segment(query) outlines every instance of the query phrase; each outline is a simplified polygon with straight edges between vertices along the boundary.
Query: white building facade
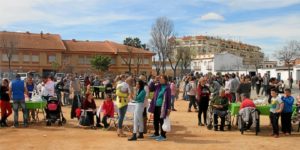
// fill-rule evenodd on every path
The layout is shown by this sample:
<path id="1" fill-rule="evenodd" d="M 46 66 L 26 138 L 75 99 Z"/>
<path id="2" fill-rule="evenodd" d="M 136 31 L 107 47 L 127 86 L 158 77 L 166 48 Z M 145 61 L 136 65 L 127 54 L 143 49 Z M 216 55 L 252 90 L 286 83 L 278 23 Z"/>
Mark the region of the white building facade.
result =
<path id="1" fill-rule="evenodd" d="M 191 65 L 191 69 L 195 72 L 200 72 L 198 73 L 206 74 L 210 72 L 212 73 L 221 72 L 227 72 L 238 71 L 243 69 L 243 59 L 242 57 L 231 54 L 231 53 L 224 52 L 222 53 L 216 54 L 198 55 L 193 59 Z"/>

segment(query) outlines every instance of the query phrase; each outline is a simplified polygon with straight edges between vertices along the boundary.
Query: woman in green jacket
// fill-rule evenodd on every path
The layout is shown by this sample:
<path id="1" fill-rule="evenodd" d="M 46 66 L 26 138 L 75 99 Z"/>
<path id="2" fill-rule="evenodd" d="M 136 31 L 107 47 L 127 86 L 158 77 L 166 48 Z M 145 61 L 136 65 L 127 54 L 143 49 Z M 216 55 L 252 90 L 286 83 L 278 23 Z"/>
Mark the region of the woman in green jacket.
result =
<path id="1" fill-rule="evenodd" d="M 144 82 L 141 80 L 139 80 L 136 85 L 137 92 L 135 100 L 136 103 L 134 115 L 134 119 L 133 136 L 127 140 L 129 141 L 133 141 L 137 140 L 137 138 L 144 138 L 143 135 L 144 129 L 143 116 L 144 106 L 144 102 L 146 94 L 145 90 L 144 89 Z M 139 136 L 137 137 L 137 133 L 139 130 Z"/>

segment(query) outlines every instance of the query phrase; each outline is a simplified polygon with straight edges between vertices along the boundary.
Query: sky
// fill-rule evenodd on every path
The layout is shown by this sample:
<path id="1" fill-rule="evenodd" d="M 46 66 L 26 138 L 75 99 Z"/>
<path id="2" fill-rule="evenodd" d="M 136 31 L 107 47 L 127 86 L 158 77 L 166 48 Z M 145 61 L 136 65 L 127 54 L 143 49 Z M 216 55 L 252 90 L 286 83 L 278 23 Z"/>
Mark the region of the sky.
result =
<path id="1" fill-rule="evenodd" d="M 217 36 L 225 39 L 229 39 L 261 47 L 263 52 L 268 56 L 272 57 L 276 50 L 279 50 L 291 40 L 300 40 L 300 0 L 0 0 L 0 30 L 38 33 L 42 32 L 60 34 L 63 39 L 92 40 L 96 40 L 101 41 L 108 40 L 122 43 L 126 37 L 139 37 L 143 43 L 149 43 L 151 28 L 155 21 L 159 17 L 166 17 L 173 21 L 176 35 L 180 37 L 192 35 L 202 35 Z"/>

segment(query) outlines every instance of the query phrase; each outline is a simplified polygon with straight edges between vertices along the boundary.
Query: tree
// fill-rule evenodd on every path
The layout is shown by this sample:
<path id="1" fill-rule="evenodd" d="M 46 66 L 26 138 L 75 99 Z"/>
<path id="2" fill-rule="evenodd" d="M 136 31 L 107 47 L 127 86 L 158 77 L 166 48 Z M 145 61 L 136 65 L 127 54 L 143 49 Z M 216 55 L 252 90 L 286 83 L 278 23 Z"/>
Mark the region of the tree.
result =
<path id="1" fill-rule="evenodd" d="M 166 70 L 166 63 L 167 59 L 168 49 L 169 43 L 168 45 L 169 40 L 174 34 L 174 26 L 172 21 L 165 17 L 159 17 L 161 18 L 157 18 L 155 22 L 152 26 L 151 33 L 151 38 L 150 43 L 152 46 L 153 50 L 158 56 L 158 61 L 154 62 L 156 63 L 155 65 L 157 73 L 159 73 L 161 68 L 162 70 L 163 75 L 164 74 Z"/>
<path id="2" fill-rule="evenodd" d="M 173 71 L 173 76 L 175 79 L 176 75 L 177 68 L 180 62 L 182 61 L 184 53 L 184 48 L 182 47 L 176 47 L 177 43 L 176 42 L 176 38 L 174 37 L 169 40 L 169 45 L 167 53 L 167 57 L 171 67 Z"/>
<path id="3" fill-rule="evenodd" d="M 127 53 L 126 56 L 121 56 L 122 61 L 128 66 L 128 73 L 131 74 L 132 72 L 133 57 L 133 47 L 129 46 L 127 46 L 126 49 Z"/>
<path id="4" fill-rule="evenodd" d="M 190 45 L 191 46 L 182 47 L 183 50 L 182 55 L 181 68 L 181 72 L 182 74 L 186 73 L 187 69 L 191 64 L 192 59 L 192 55 L 193 57 L 196 53 L 195 47 L 193 47 Z"/>
<path id="5" fill-rule="evenodd" d="M 91 60 L 91 64 L 94 69 L 98 70 L 99 74 L 101 73 L 99 72 L 106 72 L 108 69 L 111 63 L 111 58 L 106 56 L 103 56 L 98 55 L 94 56 Z"/>
<path id="6" fill-rule="evenodd" d="M 146 44 L 141 44 L 141 42 L 139 38 L 137 37 L 133 38 L 131 37 L 127 37 L 123 42 L 124 45 L 130 46 L 138 48 L 144 48 L 142 47 Z"/>
<path id="7" fill-rule="evenodd" d="M 140 69 L 141 64 L 142 64 L 144 59 L 144 55 L 143 55 L 139 53 L 140 54 L 137 54 L 136 60 L 137 58 L 136 63 L 137 75 L 139 75 Z"/>
<path id="8" fill-rule="evenodd" d="M 274 53 L 274 55 L 279 61 L 283 61 L 284 63 L 288 68 L 289 79 L 291 79 L 291 75 L 290 72 L 292 63 L 299 55 L 300 47 L 300 43 L 299 41 L 291 40 L 293 41 L 289 41 L 286 46 L 285 46 L 280 50 Z"/>
<path id="9" fill-rule="evenodd" d="M 11 78 L 12 73 L 11 66 L 11 62 L 15 53 L 16 53 L 19 40 L 18 42 L 18 39 L 16 33 L 10 33 L 2 32 L 1 36 L 0 37 L 0 48 L 2 48 L 4 53 L 6 56 L 8 60 L 9 74 L 9 78 Z"/>

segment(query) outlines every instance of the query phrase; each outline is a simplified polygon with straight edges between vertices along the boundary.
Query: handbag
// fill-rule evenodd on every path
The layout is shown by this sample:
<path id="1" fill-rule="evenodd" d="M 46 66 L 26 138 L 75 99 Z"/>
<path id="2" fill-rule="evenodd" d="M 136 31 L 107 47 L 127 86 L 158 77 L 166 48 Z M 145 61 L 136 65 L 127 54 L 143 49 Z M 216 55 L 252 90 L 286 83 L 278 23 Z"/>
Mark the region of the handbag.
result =
<path id="1" fill-rule="evenodd" d="M 163 131 L 168 132 L 172 131 L 171 130 L 171 124 L 169 116 L 167 116 L 164 120 L 162 127 Z"/>

